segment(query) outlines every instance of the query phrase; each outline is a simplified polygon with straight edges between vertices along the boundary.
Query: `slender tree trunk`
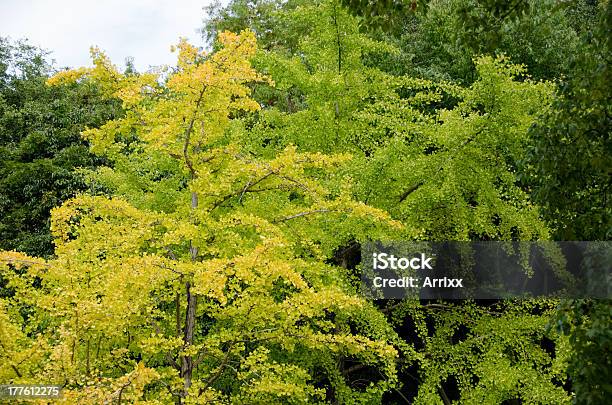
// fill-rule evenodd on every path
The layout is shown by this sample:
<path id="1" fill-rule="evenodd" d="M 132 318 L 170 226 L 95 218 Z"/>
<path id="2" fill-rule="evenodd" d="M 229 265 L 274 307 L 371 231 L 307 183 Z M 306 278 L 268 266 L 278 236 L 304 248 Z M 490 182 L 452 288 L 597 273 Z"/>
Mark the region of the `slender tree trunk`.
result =
<path id="1" fill-rule="evenodd" d="M 191 282 L 186 282 L 187 300 L 187 306 L 184 335 L 184 345 L 189 347 L 193 342 L 197 301 L 197 297 L 191 293 Z M 192 356 L 183 356 L 183 359 L 181 367 L 181 374 L 184 380 L 185 393 L 191 385 L 193 369 L 193 360 Z"/>
<path id="2" fill-rule="evenodd" d="M 176 310 L 175 315 L 176 331 L 176 335 L 178 338 L 181 334 L 181 322 L 180 315 L 181 317 L 180 302 L 180 296 L 179 292 L 176 293 L 175 302 Z"/>
<path id="3" fill-rule="evenodd" d="M 193 340 L 197 305 L 197 297 L 191 293 L 191 283 L 188 279 L 185 284 L 187 300 L 183 341 L 183 347 L 186 348 L 193 344 Z M 194 112 L 188 125 L 185 132 L 185 139 L 183 147 L 183 157 L 191 175 L 192 182 L 197 176 L 197 174 L 190 157 L 189 151 L 190 141 L 190 137 L 197 117 L 197 113 L 201 103 L 206 87 L 205 85 L 200 92 L 196 103 Z M 190 354 L 189 356 L 182 356 L 181 367 L 181 376 L 184 380 L 184 390 L 183 395 L 186 396 L 192 382 L 192 377 L 194 365 L 193 358 Z M 192 263 L 196 261 L 198 254 L 198 248 L 193 245 L 193 241 L 190 241 L 190 254 Z M 196 192 L 191 192 L 191 211 L 197 209 L 198 205 L 198 196 Z"/>
<path id="4" fill-rule="evenodd" d="M 90 376 L 90 342 L 91 338 L 90 336 L 87 340 L 86 349 L 86 375 Z"/>
<path id="5" fill-rule="evenodd" d="M 197 303 L 197 298 L 191 291 L 192 284 L 188 280 L 185 284 L 187 299 L 187 305 L 185 317 L 185 324 L 183 341 L 185 347 L 192 345 L 194 334 Z M 184 380 L 184 388 L 185 396 L 192 383 L 193 366 L 194 367 L 193 357 L 189 355 L 190 356 L 183 356 L 181 367 L 181 375 Z M 196 261 L 199 249 L 190 242 L 190 253 L 192 262 Z M 193 192 L 191 197 L 191 208 L 196 209 L 198 205 L 198 198 L 197 193 Z"/>

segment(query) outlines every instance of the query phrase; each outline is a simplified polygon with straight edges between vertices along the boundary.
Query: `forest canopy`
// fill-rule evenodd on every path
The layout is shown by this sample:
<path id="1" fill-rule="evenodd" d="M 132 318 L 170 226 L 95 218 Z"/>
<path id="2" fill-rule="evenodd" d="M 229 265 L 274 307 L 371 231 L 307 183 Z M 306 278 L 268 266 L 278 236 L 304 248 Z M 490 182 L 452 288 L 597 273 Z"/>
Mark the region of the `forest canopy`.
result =
<path id="1" fill-rule="evenodd" d="M 91 48 L 92 66 L 57 71 L 43 51 L 22 41 L 0 40 L 0 384 L 58 384 L 63 391 L 59 404 L 128 403 L 157 404 L 239 403 L 426 404 L 602 403 L 612 395 L 612 314 L 609 300 L 526 299 L 504 300 L 369 300 L 359 293 L 360 247 L 371 240 L 474 241 L 609 240 L 612 233 L 610 198 L 612 157 L 609 46 L 612 7 L 608 1 L 455 0 L 383 1 L 234 0 L 209 7 L 200 31 L 211 47 L 203 50 L 182 39 L 175 45 L 176 64 L 159 71 L 138 72 L 131 66 L 121 69 L 99 48 Z"/>

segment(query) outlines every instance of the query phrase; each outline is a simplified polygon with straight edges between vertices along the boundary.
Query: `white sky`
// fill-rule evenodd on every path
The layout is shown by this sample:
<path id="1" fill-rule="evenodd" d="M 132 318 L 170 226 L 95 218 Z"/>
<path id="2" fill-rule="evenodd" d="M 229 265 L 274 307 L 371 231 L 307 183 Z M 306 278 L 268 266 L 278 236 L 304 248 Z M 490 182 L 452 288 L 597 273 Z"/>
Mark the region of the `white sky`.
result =
<path id="1" fill-rule="evenodd" d="M 27 38 L 31 44 L 52 51 L 50 58 L 55 59 L 57 67 L 74 67 L 90 65 L 89 54 L 89 46 L 96 45 L 105 51 L 116 65 L 123 67 L 126 57 L 133 56 L 136 68 L 140 71 L 147 70 L 151 66 L 174 63 L 177 55 L 170 52 L 170 46 L 178 42 L 179 37 L 187 37 L 194 45 L 203 46 L 203 41 L 197 29 L 201 28 L 205 13 L 202 8 L 213 0 L 56 0 L 0 0 L 0 36 L 9 37 L 13 39 Z M 224 0 L 221 4 L 227 4 L 228 0 Z"/>

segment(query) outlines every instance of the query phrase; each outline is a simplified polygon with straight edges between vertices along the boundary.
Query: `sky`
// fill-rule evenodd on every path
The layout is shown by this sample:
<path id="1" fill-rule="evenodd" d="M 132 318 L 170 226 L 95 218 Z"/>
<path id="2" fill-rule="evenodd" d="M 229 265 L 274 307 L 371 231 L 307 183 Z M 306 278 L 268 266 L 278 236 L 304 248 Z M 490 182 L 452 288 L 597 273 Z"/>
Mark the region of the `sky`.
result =
<path id="1" fill-rule="evenodd" d="M 9 37 L 13 40 L 27 38 L 30 44 L 40 47 L 52 52 L 50 58 L 55 59 L 56 67 L 71 67 L 90 66 L 89 48 L 94 45 L 104 50 L 114 63 L 119 66 L 124 66 L 126 57 L 133 57 L 135 67 L 140 71 L 145 71 L 151 66 L 166 64 L 174 64 L 177 55 L 170 52 L 170 46 L 178 42 L 179 37 L 187 37 L 194 45 L 205 46 L 199 33 L 205 14 L 203 7 L 209 5 L 214 0 L 18 0 L 0 0 L 0 36 Z M 226 0 L 221 4 L 228 4 Z"/>

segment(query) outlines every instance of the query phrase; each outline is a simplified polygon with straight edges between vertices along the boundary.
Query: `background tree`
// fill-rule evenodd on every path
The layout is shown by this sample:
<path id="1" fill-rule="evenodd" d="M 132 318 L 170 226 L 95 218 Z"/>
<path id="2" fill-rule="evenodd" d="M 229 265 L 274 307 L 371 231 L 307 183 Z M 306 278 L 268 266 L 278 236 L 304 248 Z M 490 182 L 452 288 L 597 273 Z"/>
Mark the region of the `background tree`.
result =
<path id="1" fill-rule="evenodd" d="M 12 43 L 6 39 L 0 39 L 0 249 L 14 249 L 40 256 L 52 255 L 53 248 L 49 227 L 50 210 L 86 188 L 82 176 L 74 172 L 77 167 L 94 167 L 102 162 L 87 151 L 87 143 L 78 134 L 87 126 L 98 126 L 121 113 L 120 106 L 116 101 L 102 99 L 96 86 L 89 84 L 75 84 L 61 88 L 48 88 L 44 82 L 53 69 L 47 64 L 44 52 L 23 42 Z"/>
<path id="2" fill-rule="evenodd" d="M 555 237 L 561 240 L 609 240 L 612 235 L 612 208 L 610 204 L 612 184 L 612 141 L 610 135 L 612 120 L 612 98 L 610 70 L 611 55 L 610 48 L 610 27 L 612 23 L 612 5 L 608 3 L 601 6 L 597 25 L 582 36 L 581 53 L 572 58 L 572 72 L 560 83 L 553 106 L 533 127 L 531 133 L 531 146 L 526 161 L 526 178 L 533 188 L 534 199 L 543 207 L 543 211 L 555 230 Z M 605 402 L 612 394 L 612 388 L 608 383 L 612 375 L 612 321 L 610 316 L 612 307 L 609 301 L 576 300 L 562 303 L 555 320 L 558 331 L 571 335 L 573 352 L 570 370 L 577 403 L 592 404 Z M 591 277 L 602 277 L 596 273 Z"/>
<path id="3" fill-rule="evenodd" d="M 458 81 L 469 84 L 477 78 L 472 59 L 483 54 L 507 55 L 514 63 L 526 65 L 531 76 L 540 79 L 551 79 L 569 71 L 569 59 L 579 52 L 577 34 L 593 23 L 596 6 L 590 1 L 573 1 L 569 2 L 520 0 L 512 1 L 486 0 L 438 0 L 434 1 L 397 1 L 381 2 L 345 1 L 350 11 L 362 17 L 361 24 L 372 35 L 396 44 L 402 51 L 385 61 L 385 71 L 405 73 L 426 78 Z"/>
<path id="4" fill-rule="evenodd" d="M 555 225 L 556 237 L 562 240 L 609 240 L 612 236 L 612 209 L 610 205 L 612 156 L 612 144 L 610 133 L 612 111 L 610 79 L 610 5 L 601 11 L 601 20 L 595 30 L 584 35 L 580 52 L 572 60 L 572 72 L 560 83 L 556 98 L 549 112 L 543 116 L 531 130 L 531 146 L 526 170 L 532 169 L 530 179 L 534 188 L 534 197 L 542 207 L 548 219 Z"/>

